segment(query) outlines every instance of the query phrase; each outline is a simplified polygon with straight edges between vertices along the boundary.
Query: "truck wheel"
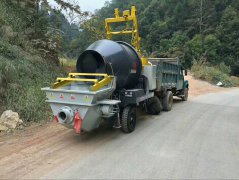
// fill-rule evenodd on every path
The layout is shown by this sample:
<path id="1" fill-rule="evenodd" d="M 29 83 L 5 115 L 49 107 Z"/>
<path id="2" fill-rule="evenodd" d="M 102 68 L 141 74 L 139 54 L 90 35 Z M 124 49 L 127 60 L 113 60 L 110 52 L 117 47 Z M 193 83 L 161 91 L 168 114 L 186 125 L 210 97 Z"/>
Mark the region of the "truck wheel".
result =
<path id="1" fill-rule="evenodd" d="M 158 97 L 156 96 L 153 97 L 148 99 L 146 104 L 147 106 L 147 112 L 152 115 L 158 115 L 162 109 L 162 106 L 160 101 Z"/>
<path id="2" fill-rule="evenodd" d="M 136 122 L 136 108 L 132 106 L 128 106 L 124 108 L 122 114 L 122 120 L 121 124 L 122 128 L 121 126 L 122 131 L 126 133 L 130 133 L 134 131 L 135 130 Z"/>
<path id="3" fill-rule="evenodd" d="M 173 99 L 173 95 L 171 91 L 167 91 L 167 92 L 163 99 L 163 110 L 168 111 L 170 111 L 172 109 Z"/>
<path id="4" fill-rule="evenodd" d="M 183 90 L 182 102 L 183 101 L 187 101 L 188 99 L 188 90 L 190 89 L 186 88 Z"/>

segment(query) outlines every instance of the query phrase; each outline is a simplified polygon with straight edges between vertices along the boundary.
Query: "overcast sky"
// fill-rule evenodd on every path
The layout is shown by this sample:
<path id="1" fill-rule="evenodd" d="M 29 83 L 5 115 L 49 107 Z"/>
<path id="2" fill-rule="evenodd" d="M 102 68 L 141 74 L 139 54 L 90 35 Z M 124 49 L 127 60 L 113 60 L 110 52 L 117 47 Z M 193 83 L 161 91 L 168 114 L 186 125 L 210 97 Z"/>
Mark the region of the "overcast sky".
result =
<path id="1" fill-rule="evenodd" d="M 96 9 L 101 9 L 99 8 L 103 7 L 104 3 L 108 0 L 67 0 L 65 1 L 72 2 L 77 2 L 79 6 L 80 6 L 82 11 L 89 11 L 93 13 Z M 53 0 L 49 0 L 50 4 L 54 6 L 56 5 L 55 1 Z"/>

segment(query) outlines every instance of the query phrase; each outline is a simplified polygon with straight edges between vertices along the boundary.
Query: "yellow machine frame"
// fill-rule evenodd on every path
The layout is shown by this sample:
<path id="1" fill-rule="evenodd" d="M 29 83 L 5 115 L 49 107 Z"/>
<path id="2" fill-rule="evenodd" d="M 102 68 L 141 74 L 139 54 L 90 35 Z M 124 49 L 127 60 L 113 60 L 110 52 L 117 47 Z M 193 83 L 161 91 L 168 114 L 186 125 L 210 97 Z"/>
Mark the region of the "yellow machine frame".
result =
<path id="1" fill-rule="evenodd" d="M 130 34 L 132 35 L 132 39 L 131 43 L 135 48 L 138 53 L 139 53 L 143 66 L 146 65 L 150 65 L 147 58 L 142 57 L 140 50 L 140 43 L 141 39 L 139 35 L 138 24 L 137 16 L 136 13 L 137 11 L 135 6 L 132 6 L 131 9 L 131 14 L 129 10 L 127 10 L 123 11 L 123 16 L 120 16 L 120 12 L 118 8 L 115 9 L 115 17 L 113 18 L 109 18 L 105 19 L 105 26 L 107 37 L 107 39 L 112 39 L 112 36 L 115 35 L 126 35 Z M 110 25 L 113 23 L 121 23 L 123 22 L 133 22 L 133 26 L 132 29 L 127 29 L 127 28 L 121 31 L 112 31 L 112 29 Z"/>
<path id="2" fill-rule="evenodd" d="M 136 14 L 136 10 L 135 6 L 132 6 L 130 15 L 130 11 L 128 10 L 123 11 L 123 15 L 124 16 L 120 17 L 120 12 L 118 8 L 115 9 L 115 17 L 113 18 L 109 18 L 105 19 L 105 26 L 107 37 L 107 39 L 112 39 L 112 35 L 127 34 L 132 34 L 132 44 L 139 53 L 140 51 L 140 41 L 141 39 L 139 35 L 138 27 L 138 23 Z M 112 31 L 111 28 L 110 24 L 114 23 L 129 22 L 132 21 L 133 23 L 133 27 L 131 30 L 127 29 L 120 31 Z"/>

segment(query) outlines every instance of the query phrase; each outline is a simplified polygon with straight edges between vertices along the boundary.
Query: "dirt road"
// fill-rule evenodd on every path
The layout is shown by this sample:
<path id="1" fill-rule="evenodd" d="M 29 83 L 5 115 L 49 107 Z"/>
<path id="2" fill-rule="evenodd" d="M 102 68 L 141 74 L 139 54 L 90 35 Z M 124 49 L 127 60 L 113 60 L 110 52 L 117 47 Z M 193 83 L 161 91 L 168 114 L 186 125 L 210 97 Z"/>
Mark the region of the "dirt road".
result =
<path id="1" fill-rule="evenodd" d="M 226 89 L 212 86 L 209 84 L 201 81 L 197 81 L 189 76 L 190 86 L 190 100 L 187 102 L 175 101 L 172 112 L 164 112 L 158 116 L 141 115 L 138 119 L 138 123 L 135 132 L 127 135 L 122 133 L 118 130 L 101 128 L 91 133 L 80 135 L 75 135 L 73 131 L 65 128 L 53 122 L 45 125 L 27 129 L 22 132 L 17 132 L 12 135 L 2 135 L 0 138 L 0 178 L 32 178 L 69 178 L 142 178 L 179 178 L 183 179 L 188 178 L 239 178 L 239 173 L 238 169 L 239 165 L 239 123 L 238 119 L 239 115 L 239 89 Z"/>

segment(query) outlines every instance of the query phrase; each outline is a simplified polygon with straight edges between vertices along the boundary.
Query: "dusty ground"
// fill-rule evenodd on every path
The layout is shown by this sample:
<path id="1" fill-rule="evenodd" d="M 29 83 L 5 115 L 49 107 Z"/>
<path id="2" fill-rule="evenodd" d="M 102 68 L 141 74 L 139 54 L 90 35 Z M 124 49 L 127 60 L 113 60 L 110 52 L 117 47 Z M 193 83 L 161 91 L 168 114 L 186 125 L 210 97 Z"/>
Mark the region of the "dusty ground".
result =
<path id="1" fill-rule="evenodd" d="M 205 81 L 198 80 L 191 76 L 192 75 L 187 75 L 189 76 L 186 76 L 186 78 L 189 82 L 189 97 L 193 98 L 194 97 L 205 94 L 210 93 L 221 92 L 230 90 L 233 88 L 225 88 L 216 86 L 209 83 Z"/>
<path id="2" fill-rule="evenodd" d="M 41 177 L 56 169 L 57 166 L 57 172 L 63 172 L 65 168 L 74 165 L 76 158 L 78 162 L 84 157 L 86 157 L 90 154 L 96 152 L 97 148 L 100 148 L 106 144 L 109 140 L 112 141 L 118 137 L 119 131 L 107 129 L 100 129 L 90 134 L 78 136 L 73 131 L 56 124 L 55 122 L 50 122 L 50 123 L 40 126 L 29 127 L 24 130 L 15 132 L 15 133 L 8 135 L 1 135 L 0 140 L 0 178 L 11 178 L 9 179 L 18 178 L 36 178 Z M 213 86 L 206 82 L 193 79 L 190 75 L 186 78 L 190 81 L 190 94 L 189 98 L 194 98 L 202 94 L 228 91 L 229 89 Z M 144 119 L 144 116 L 140 117 Z M 56 177 L 56 175 L 50 178 Z"/>

